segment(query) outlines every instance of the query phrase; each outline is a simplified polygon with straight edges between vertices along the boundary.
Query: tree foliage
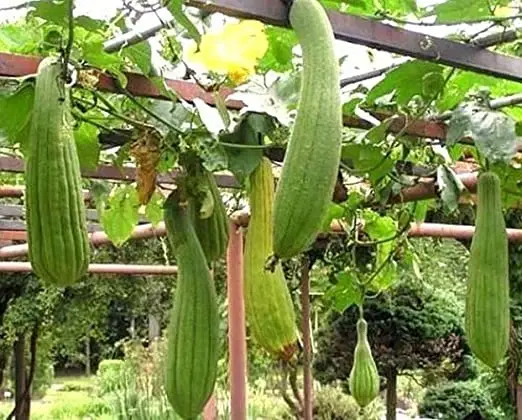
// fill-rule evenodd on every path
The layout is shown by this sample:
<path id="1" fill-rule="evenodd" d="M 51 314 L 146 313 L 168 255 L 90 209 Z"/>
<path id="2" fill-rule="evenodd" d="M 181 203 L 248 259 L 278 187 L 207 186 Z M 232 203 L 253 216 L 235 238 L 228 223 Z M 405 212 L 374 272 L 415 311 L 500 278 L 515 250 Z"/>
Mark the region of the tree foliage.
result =
<path id="1" fill-rule="evenodd" d="M 436 369 L 446 361 L 449 368 L 447 374 L 458 368 L 469 351 L 463 337 L 463 303 L 451 288 L 462 292 L 464 267 L 459 266 L 459 255 L 462 259 L 463 250 L 451 243 L 441 246 L 435 254 L 431 242 L 427 241 L 418 245 L 419 251 L 424 247 L 424 257 L 421 261 L 422 280 L 417 278 L 409 272 L 401 272 L 401 278 L 391 288 L 372 299 L 367 298 L 364 304 L 364 316 L 368 323 L 368 338 L 381 376 L 386 377 L 389 371 L 399 373 L 421 369 Z M 319 332 L 317 357 L 314 366 L 318 379 L 327 382 L 338 380 L 345 381 L 351 371 L 352 357 L 356 342 L 356 331 L 355 327 L 359 314 L 356 306 L 351 306 L 342 313 L 332 312 L 323 330 Z M 431 284 L 431 280 L 435 280 L 439 284 Z M 429 246 L 432 252 L 427 252 Z"/>

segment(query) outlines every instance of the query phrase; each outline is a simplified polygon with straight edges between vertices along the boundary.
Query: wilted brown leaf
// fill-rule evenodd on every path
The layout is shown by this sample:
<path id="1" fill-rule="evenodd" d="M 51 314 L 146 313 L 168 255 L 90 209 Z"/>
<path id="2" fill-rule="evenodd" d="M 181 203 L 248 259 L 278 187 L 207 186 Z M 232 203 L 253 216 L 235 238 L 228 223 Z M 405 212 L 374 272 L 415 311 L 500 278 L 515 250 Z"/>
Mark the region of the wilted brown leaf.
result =
<path id="1" fill-rule="evenodd" d="M 131 147 L 130 154 L 136 161 L 136 176 L 138 197 L 140 204 L 144 205 L 149 202 L 156 188 L 157 168 L 160 158 L 160 152 L 159 145 L 160 141 L 159 134 L 155 129 L 147 129 L 140 132 L 138 139 L 132 143 Z"/>

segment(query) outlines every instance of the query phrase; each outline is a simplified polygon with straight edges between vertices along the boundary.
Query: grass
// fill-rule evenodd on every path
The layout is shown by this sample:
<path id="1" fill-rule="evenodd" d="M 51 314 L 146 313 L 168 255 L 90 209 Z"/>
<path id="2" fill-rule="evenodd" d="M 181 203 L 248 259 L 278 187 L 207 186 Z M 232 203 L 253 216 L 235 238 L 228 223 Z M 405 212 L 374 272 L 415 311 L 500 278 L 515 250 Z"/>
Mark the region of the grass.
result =
<path id="1" fill-rule="evenodd" d="M 108 398 L 99 397 L 96 376 L 63 376 L 55 378 L 51 387 L 42 399 L 36 399 L 31 401 L 31 420 L 108 420 L 116 418 L 110 406 Z M 263 393 L 251 392 L 248 410 L 248 419 L 255 419 L 261 418 L 268 419 L 280 419 L 282 414 L 287 409 L 283 401 Z M 221 395 L 218 404 L 221 418 L 226 419 L 230 418 L 228 411 L 228 395 Z M 0 419 L 3 420 L 13 408 L 13 400 L 0 402 Z"/>
<path id="2" fill-rule="evenodd" d="M 37 420 L 66 419 L 74 420 L 88 418 L 94 420 L 110 419 L 109 412 L 105 402 L 95 395 L 96 385 L 96 376 L 84 377 L 57 377 L 51 387 L 43 398 L 31 401 L 31 419 Z M 0 418 L 5 418 L 10 412 L 14 405 L 12 401 L 4 401 L 0 403 Z"/>
<path id="3" fill-rule="evenodd" d="M 100 389 L 96 376 L 59 376 L 54 380 L 52 385 L 43 398 L 33 400 L 31 404 L 31 419 L 38 420 L 108 420 L 120 418 L 135 420 L 173 420 L 179 418 L 172 412 L 166 413 L 165 409 L 170 410 L 169 404 L 165 401 L 152 400 L 141 394 L 136 394 L 132 387 L 118 392 L 119 398 L 113 393 L 99 397 Z M 263 387 L 259 388 L 253 386 L 249 389 L 247 418 L 251 420 L 258 419 L 272 420 L 290 418 L 287 406 L 278 395 Z M 228 393 L 218 389 L 217 394 L 218 398 L 219 420 L 230 420 Z M 339 407 L 338 394 L 326 393 L 322 399 L 326 406 Z M 0 402 L 0 420 L 4 419 L 14 406 L 12 401 Z M 361 418 L 370 419 L 378 418 L 377 411 L 381 411 L 381 404 L 379 406 L 374 416 Z M 347 417 L 348 420 L 360 417 L 356 415 Z M 122 398 L 122 393 L 126 394 L 126 398 Z M 332 418 L 321 416 L 317 418 Z M 352 411 L 356 409 L 348 407 Z"/>

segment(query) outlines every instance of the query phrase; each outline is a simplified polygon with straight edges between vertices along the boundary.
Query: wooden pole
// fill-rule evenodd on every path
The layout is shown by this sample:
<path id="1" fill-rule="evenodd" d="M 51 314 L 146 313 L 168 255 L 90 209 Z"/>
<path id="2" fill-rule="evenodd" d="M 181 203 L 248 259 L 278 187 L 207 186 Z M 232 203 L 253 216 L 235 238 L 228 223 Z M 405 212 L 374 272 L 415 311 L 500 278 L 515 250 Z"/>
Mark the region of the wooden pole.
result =
<path id="1" fill-rule="evenodd" d="M 239 226 L 231 224 L 229 243 L 227 253 L 227 282 L 228 314 L 229 328 L 228 332 L 229 344 L 229 368 L 231 420 L 246 420 L 247 411 L 246 392 L 247 383 L 246 344 L 245 310 L 243 292 L 243 235 Z"/>

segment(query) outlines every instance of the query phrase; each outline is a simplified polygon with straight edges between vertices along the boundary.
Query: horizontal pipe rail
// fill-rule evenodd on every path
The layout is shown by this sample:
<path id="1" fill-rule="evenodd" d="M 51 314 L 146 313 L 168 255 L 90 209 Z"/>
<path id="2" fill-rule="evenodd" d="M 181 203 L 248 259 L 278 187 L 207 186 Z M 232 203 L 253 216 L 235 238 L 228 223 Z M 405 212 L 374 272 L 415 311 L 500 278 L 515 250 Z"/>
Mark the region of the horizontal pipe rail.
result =
<path id="1" fill-rule="evenodd" d="M 473 235 L 475 227 L 471 225 L 457 225 L 430 223 L 412 223 L 408 233 L 408 237 L 433 237 L 462 239 L 471 239 Z M 166 231 L 165 224 L 161 222 L 156 226 L 149 224 L 144 224 L 136 227 L 131 235 L 130 239 L 146 239 L 154 237 L 166 236 Z M 0 258 L 6 259 L 24 256 L 28 254 L 28 244 L 22 244 L 5 246 L 0 249 Z M 95 246 L 111 244 L 109 237 L 102 231 L 89 234 L 90 243 Z M 508 235 L 509 241 L 518 243 L 522 242 L 522 229 L 513 229 L 506 229 Z M 247 227 L 248 223 L 249 214 L 241 214 L 232 216 L 232 222 L 238 225 Z M 345 233 L 337 221 L 333 221 L 331 227 L 331 231 L 335 233 Z"/>
<path id="2" fill-rule="evenodd" d="M 177 266 L 151 265 L 116 264 L 90 264 L 88 268 L 88 273 L 111 274 L 144 275 L 170 275 L 177 274 Z M 32 270 L 30 262 L 12 262 L 0 261 L 0 272 L 32 272 Z"/>

